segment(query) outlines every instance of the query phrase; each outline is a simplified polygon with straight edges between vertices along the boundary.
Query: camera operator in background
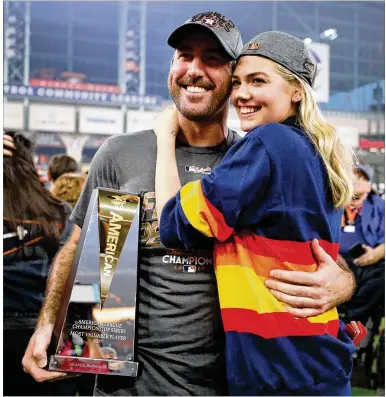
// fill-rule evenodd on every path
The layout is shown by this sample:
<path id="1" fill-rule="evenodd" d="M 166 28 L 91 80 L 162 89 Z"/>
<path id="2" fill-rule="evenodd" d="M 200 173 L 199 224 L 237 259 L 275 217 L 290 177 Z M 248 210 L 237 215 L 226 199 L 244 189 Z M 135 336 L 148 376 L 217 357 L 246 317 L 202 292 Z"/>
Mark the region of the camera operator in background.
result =
<path id="1" fill-rule="evenodd" d="M 337 263 L 349 269 L 354 273 L 358 287 L 351 299 L 343 305 L 340 311 L 346 323 L 352 320 L 360 321 L 365 325 L 370 318 L 384 301 L 385 267 L 385 230 L 384 226 L 385 218 L 385 202 L 372 189 L 372 183 L 373 171 L 369 165 L 357 164 L 356 169 L 355 196 L 350 205 L 345 209 L 342 221 L 340 249 Z"/>

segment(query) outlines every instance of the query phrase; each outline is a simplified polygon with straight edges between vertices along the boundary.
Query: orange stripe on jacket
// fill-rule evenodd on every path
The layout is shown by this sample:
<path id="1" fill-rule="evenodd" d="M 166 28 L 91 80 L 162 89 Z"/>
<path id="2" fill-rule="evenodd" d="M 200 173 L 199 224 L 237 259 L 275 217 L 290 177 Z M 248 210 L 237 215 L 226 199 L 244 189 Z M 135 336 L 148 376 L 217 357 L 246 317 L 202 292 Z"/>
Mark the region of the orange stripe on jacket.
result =
<path id="1" fill-rule="evenodd" d="M 285 261 L 283 262 L 276 258 L 259 255 L 248 249 L 242 244 L 225 243 L 223 244 L 218 244 L 214 252 L 214 262 L 216 267 L 222 266 L 235 265 L 251 268 L 258 275 L 268 278 L 271 270 L 280 269 L 284 270 L 312 272 L 316 271 L 318 266 L 316 263 L 308 264 L 298 264 Z"/>
<path id="2" fill-rule="evenodd" d="M 180 198 L 181 206 L 190 224 L 197 230 L 208 237 L 215 237 L 220 241 L 224 241 L 233 233 L 233 229 L 226 224 L 224 217 L 221 212 L 210 203 L 203 194 L 202 187 L 200 181 L 194 181 L 196 182 L 191 182 L 182 187 L 180 191 Z"/>
<path id="3" fill-rule="evenodd" d="M 305 319 L 296 318 L 286 312 L 280 313 L 271 313 L 259 314 L 252 310 L 233 308 L 229 309 L 221 309 L 223 324 L 225 332 L 235 331 L 254 334 L 266 338 L 273 338 L 293 336 L 312 336 L 329 334 L 337 338 L 339 327 L 339 319 L 332 320 L 327 323 L 312 323 Z"/>
<path id="4" fill-rule="evenodd" d="M 234 237 L 231 243 L 222 249 L 218 244 L 216 248 L 222 253 L 233 254 L 243 250 L 245 252 L 249 251 L 253 254 L 277 259 L 281 262 L 287 262 L 299 265 L 314 265 L 315 263 L 311 248 L 311 241 L 300 242 L 283 240 L 277 240 L 256 235 L 250 230 L 244 230 L 237 233 Z M 335 260 L 337 256 L 339 248 L 339 243 L 333 243 L 323 240 L 319 240 L 320 246 Z M 235 248 L 231 248 L 233 244 Z"/>

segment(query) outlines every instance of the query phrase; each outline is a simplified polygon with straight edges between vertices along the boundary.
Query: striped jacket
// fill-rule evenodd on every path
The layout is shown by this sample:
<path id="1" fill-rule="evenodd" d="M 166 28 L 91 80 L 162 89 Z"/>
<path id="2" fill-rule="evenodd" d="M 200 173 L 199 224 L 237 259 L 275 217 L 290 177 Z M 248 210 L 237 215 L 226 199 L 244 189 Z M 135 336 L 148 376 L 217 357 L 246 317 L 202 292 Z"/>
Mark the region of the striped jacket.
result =
<path id="1" fill-rule="evenodd" d="M 255 394 L 280 389 L 300 390 L 320 383 L 348 381 L 351 373 L 351 358 L 354 348 L 338 318 L 337 310 L 333 309 L 321 315 L 305 319 L 299 319 L 289 314 L 283 306 L 263 284 L 272 269 L 299 270 L 313 273 L 317 268 L 311 249 L 311 240 L 316 237 L 324 249 L 335 259 L 338 255 L 340 226 L 342 211 L 334 208 L 324 164 L 304 132 L 295 126 L 293 117 L 281 124 L 273 123 L 255 128 L 231 148 L 219 166 L 201 180 L 187 184 L 165 205 L 160 222 L 161 241 L 169 247 L 199 248 L 210 239 L 214 240 L 214 259 L 223 323 L 227 339 L 227 373 L 231 394 Z"/>

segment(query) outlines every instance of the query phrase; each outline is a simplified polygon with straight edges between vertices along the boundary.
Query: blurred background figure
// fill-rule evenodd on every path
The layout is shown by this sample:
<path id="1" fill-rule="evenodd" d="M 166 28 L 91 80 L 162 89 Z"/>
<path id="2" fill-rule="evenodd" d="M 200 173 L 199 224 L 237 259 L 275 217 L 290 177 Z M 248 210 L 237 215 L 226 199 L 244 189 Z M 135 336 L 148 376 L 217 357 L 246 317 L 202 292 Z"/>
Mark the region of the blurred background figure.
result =
<path id="1" fill-rule="evenodd" d="M 385 233 L 384 228 L 385 202 L 372 188 L 373 169 L 369 166 L 364 164 L 358 164 L 356 168 L 355 196 L 350 205 L 345 209 L 342 221 L 340 248 L 338 263 L 342 266 L 349 267 L 354 274 L 357 282 L 357 287 L 352 298 L 339 308 L 340 317 L 347 323 L 353 320 L 360 320 L 368 329 L 368 335 L 360 344 L 357 351 L 352 380 L 358 385 L 373 389 L 378 389 L 378 395 L 384 395 L 384 322 L 385 308 L 384 304 L 385 296 Z"/>
<path id="2" fill-rule="evenodd" d="M 48 165 L 48 174 L 47 172 L 48 179 L 52 184 L 62 175 L 66 173 L 73 173 L 77 171 L 78 167 L 76 160 L 72 157 L 64 154 L 55 155 L 50 158 Z"/>
<path id="3" fill-rule="evenodd" d="M 68 380 L 44 384 L 37 383 L 27 374 L 22 371 L 21 362 L 25 349 L 36 325 L 37 319 L 43 300 L 46 283 L 53 257 L 69 236 L 72 230 L 72 224 L 67 220 L 71 210 L 70 205 L 55 198 L 44 187 L 40 181 L 33 162 L 32 153 L 32 143 L 21 133 L 8 133 L 13 140 L 12 156 L 4 157 L 3 162 L 4 192 L 3 252 L 4 320 L 4 395 L 75 395 L 74 381 Z"/>
<path id="4" fill-rule="evenodd" d="M 81 193 L 86 177 L 84 174 L 69 173 L 65 173 L 60 176 L 56 179 L 52 185 L 50 190 L 54 197 L 60 200 L 68 202 L 72 207 L 74 207 Z"/>
<path id="5" fill-rule="evenodd" d="M 345 321 L 357 320 L 365 324 L 384 301 L 385 265 L 385 233 L 384 226 L 385 202 L 371 188 L 373 170 L 367 165 L 358 164 L 356 168 L 355 198 L 345 210 L 342 220 L 342 224 L 339 259 L 340 264 L 349 267 L 355 275 L 357 283 L 357 288 L 351 300 L 345 304 Z"/>

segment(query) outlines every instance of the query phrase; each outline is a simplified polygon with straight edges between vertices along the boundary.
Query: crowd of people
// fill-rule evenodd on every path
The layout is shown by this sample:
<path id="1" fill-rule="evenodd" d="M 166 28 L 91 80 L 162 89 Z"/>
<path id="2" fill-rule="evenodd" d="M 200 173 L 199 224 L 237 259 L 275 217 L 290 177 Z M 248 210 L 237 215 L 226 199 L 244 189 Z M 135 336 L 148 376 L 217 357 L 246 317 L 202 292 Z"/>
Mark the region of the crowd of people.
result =
<path id="1" fill-rule="evenodd" d="M 167 42 L 174 50 L 167 84 L 176 107 L 166 110 L 152 130 L 110 137 L 94 156 L 87 177 L 78 173 L 76 161 L 67 155 L 53 156 L 49 165 L 50 186 L 43 186 L 34 167 L 32 156 L 33 144 L 20 132 L 4 135 L 4 335 L 5 357 L 13 359 L 4 368 L 4 395 L 74 395 L 79 392 L 79 378 L 70 378 L 66 373 L 47 371 L 47 352 L 61 300 L 79 241 L 92 191 L 99 186 L 134 193 L 144 192 L 144 206 L 153 210 L 143 212 L 139 264 L 136 359 L 141 367 L 137 378 L 97 375 L 93 395 L 349 395 L 355 346 L 345 329 L 345 322 L 353 320 L 365 322 L 379 313 L 384 297 L 384 203 L 371 188 L 372 170 L 364 164 L 354 164 L 354 156 L 341 144 L 333 126 L 324 120 L 312 92 L 317 64 L 302 41 L 283 32 L 266 32 L 258 35 L 244 45 L 239 30 L 230 19 L 215 12 L 197 14 L 172 32 Z M 207 266 L 187 272 L 163 260 L 168 256 L 206 258 Z M 247 134 L 243 139 L 226 126 L 230 97 L 237 111 L 242 128 Z M 190 172 L 192 167 L 206 172 Z"/>

